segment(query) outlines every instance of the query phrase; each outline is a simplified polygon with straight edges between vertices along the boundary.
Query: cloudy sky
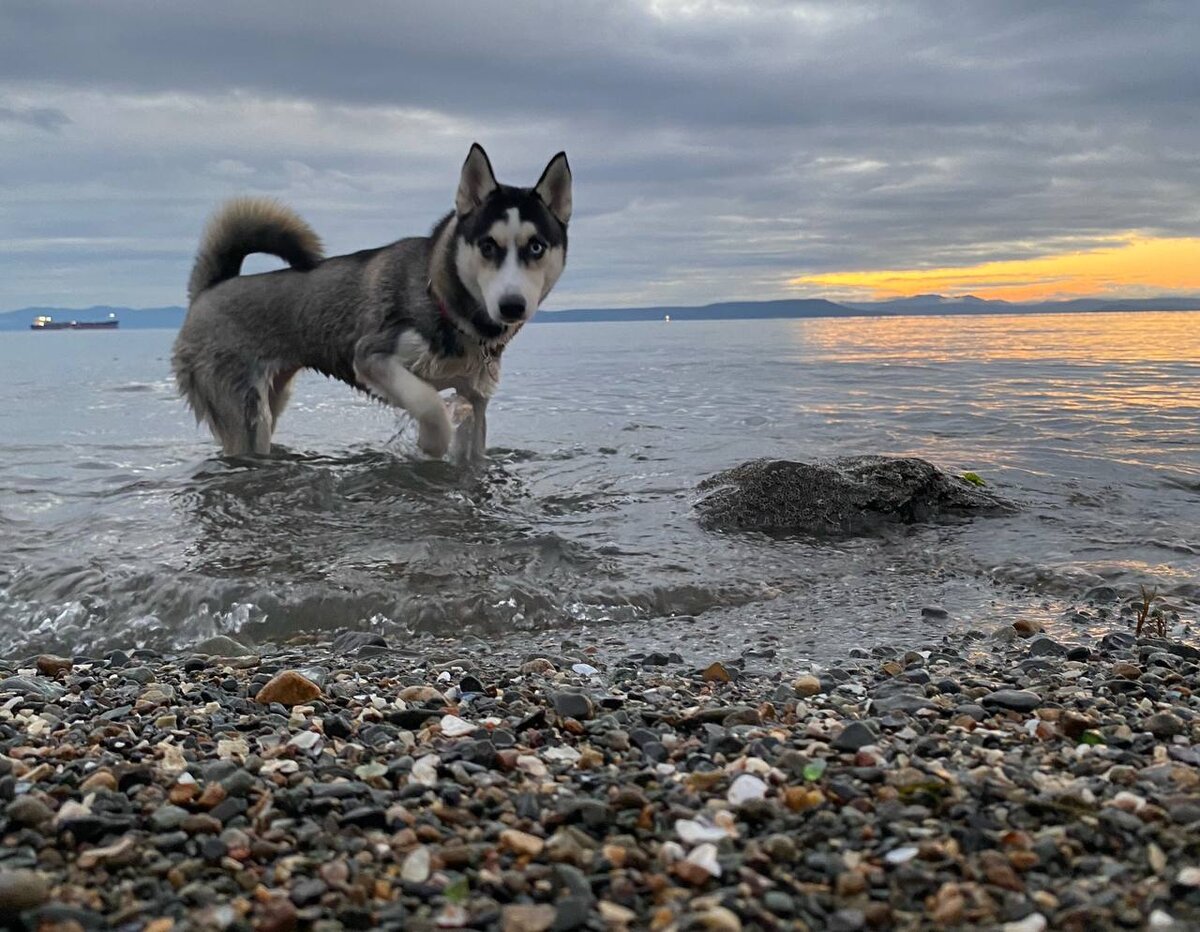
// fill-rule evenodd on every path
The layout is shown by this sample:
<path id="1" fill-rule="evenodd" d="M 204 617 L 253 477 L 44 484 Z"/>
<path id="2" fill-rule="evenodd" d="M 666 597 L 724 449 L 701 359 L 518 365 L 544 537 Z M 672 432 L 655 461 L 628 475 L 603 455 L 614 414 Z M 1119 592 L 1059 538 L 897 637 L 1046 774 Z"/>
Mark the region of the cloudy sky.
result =
<path id="1" fill-rule="evenodd" d="M 619 306 L 821 294 L 848 297 L 942 291 L 1022 298 L 1102 292 L 1132 295 L 1200 290 L 1200 6 L 1191 0 L 1145 2 L 814 2 L 695 0 L 507 0 L 503 3 L 268 0 L 171 4 L 148 0 L 4 0 L 0 5 L 0 307 L 181 304 L 195 241 L 207 213 L 224 197 L 241 193 L 273 194 L 297 206 L 338 253 L 424 232 L 451 203 L 460 163 L 473 139 L 485 144 L 502 181 L 531 185 L 552 153 L 567 149 L 576 179 L 571 261 L 549 307 Z"/>

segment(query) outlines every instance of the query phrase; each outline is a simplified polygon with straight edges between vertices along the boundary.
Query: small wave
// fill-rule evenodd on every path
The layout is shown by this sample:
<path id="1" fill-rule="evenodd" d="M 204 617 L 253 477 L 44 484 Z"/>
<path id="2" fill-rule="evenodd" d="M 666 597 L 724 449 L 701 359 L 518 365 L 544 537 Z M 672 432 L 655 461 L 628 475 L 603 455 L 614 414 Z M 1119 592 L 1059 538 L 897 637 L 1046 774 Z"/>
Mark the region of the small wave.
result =
<path id="1" fill-rule="evenodd" d="M 115 386 L 111 386 L 107 391 L 118 393 L 146 393 L 158 391 L 167 386 L 167 383 L 152 383 L 134 382 Z"/>

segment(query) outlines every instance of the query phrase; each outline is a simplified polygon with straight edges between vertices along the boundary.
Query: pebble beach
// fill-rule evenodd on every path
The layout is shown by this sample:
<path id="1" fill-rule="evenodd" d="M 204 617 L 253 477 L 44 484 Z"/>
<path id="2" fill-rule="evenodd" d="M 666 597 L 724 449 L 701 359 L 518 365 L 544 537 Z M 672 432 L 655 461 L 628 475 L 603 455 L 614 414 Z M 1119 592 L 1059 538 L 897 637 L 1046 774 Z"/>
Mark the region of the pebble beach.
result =
<path id="1" fill-rule="evenodd" d="M 579 639 L 524 653 L 499 652 L 476 640 L 431 642 L 415 652 L 368 632 L 346 631 L 331 640 L 248 647 L 222 636 L 181 657 L 139 649 L 92 658 L 39 656 L 0 664 L 0 922 L 26 929 L 200 930 L 483 929 L 491 930 L 992 929 L 1008 931 L 1200 928 L 1200 651 L 1187 639 L 1138 638 L 1118 624 L 1079 642 L 1059 641 L 1022 622 L 999 631 L 971 631 L 920 650 L 856 649 L 834 666 L 777 670 L 767 654 L 695 662 L 667 653 L 628 654 Z"/>

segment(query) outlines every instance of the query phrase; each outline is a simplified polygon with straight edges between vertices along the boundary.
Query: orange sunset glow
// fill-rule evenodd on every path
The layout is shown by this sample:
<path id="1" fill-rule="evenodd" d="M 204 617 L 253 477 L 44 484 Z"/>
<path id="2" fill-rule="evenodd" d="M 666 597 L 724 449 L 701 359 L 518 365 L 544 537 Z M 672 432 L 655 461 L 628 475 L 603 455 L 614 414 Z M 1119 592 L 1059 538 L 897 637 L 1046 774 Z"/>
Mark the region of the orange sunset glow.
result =
<path id="1" fill-rule="evenodd" d="M 878 299 L 934 293 L 945 294 L 972 294 L 981 298 L 1010 300 L 1015 302 L 1052 300 L 1092 296 L 1133 297 L 1171 293 L 1175 294 L 1200 291 L 1200 238 L 1151 238 L 1127 234 L 1114 239 L 1113 245 L 1090 250 L 1060 253 L 1019 260 L 993 261 L 958 267 L 848 271 L 796 277 L 789 280 L 789 285 L 817 288 L 826 293 L 852 293 Z"/>

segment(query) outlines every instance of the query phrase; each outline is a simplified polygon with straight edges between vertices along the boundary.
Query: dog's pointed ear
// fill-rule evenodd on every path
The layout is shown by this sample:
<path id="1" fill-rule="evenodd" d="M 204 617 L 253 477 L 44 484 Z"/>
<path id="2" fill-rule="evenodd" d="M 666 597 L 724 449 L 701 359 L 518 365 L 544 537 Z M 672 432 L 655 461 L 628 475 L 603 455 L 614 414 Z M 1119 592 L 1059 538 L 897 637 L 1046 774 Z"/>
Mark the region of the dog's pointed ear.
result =
<path id="1" fill-rule="evenodd" d="M 560 152 L 551 159 L 535 187 L 535 191 L 558 220 L 565 225 L 569 222 L 572 211 L 572 176 L 565 152 Z"/>
<path id="2" fill-rule="evenodd" d="M 463 166 L 455 201 L 456 212 L 461 217 L 480 205 L 483 201 L 498 185 L 489 159 L 483 148 L 477 142 L 473 144 Z"/>

